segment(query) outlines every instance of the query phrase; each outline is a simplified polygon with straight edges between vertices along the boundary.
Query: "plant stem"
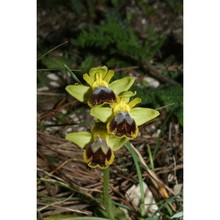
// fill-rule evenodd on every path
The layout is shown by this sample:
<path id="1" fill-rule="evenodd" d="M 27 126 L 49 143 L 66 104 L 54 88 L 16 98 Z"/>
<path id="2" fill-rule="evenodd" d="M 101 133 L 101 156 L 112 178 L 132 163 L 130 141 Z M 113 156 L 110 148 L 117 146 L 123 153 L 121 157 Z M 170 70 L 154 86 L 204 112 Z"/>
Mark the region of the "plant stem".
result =
<path id="1" fill-rule="evenodd" d="M 111 220 L 115 220 L 114 216 L 113 211 L 112 201 L 110 196 L 109 193 L 109 167 L 103 170 L 104 175 L 103 179 L 104 177 L 103 186 L 103 198 L 106 211 L 109 219 Z"/>

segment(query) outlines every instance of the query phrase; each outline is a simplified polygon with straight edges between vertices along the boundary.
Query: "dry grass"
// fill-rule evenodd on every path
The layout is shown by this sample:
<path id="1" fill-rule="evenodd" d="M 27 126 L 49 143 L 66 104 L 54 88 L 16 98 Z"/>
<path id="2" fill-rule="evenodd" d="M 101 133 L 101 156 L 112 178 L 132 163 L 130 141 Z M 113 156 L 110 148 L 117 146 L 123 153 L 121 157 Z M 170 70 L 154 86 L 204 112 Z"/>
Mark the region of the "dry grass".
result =
<path id="1" fill-rule="evenodd" d="M 37 134 L 38 138 L 37 159 L 37 167 L 38 181 L 37 185 L 38 195 L 38 215 L 39 219 L 56 214 L 67 213 L 74 213 L 80 216 L 90 216 L 94 214 L 95 208 L 100 207 L 100 200 L 102 193 L 102 172 L 98 169 L 91 169 L 82 161 L 82 150 L 64 139 L 65 135 L 69 130 L 76 131 L 89 128 L 91 119 L 85 106 L 81 106 L 77 101 L 72 101 L 64 100 L 58 96 L 57 99 L 63 101 L 57 104 L 57 100 L 51 102 L 45 102 L 45 98 L 39 96 L 38 101 L 39 121 L 39 125 L 50 124 L 50 127 L 39 127 Z M 172 119 L 163 133 L 159 136 L 161 126 L 167 115 L 166 110 L 162 110 L 160 117 L 151 123 L 140 127 L 140 134 L 137 139 L 132 142 L 135 147 L 138 151 L 146 164 L 150 164 L 147 145 L 153 150 L 159 139 L 160 143 L 154 162 L 156 178 L 161 180 L 155 183 L 155 178 L 142 165 L 142 173 L 144 181 L 150 188 L 156 201 L 160 203 L 166 199 L 166 192 L 171 197 L 176 194 L 176 189 L 183 183 L 182 170 L 183 172 L 182 129 L 176 121 Z M 130 219 L 136 219 L 140 212 L 139 207 L 132 204 L 126 197 L 126 191 L 132 186 L 138 184 L 138 177 L 134 166 L 132 157 L 125 147 L 117 151 L 115 161 L 111 167 L 110 180 L 110 192 L 113 200 L 128 207 Z M 174 200 L 168 204 L 174 212 L 179 209 L 179 203 Z M 62 124 L 58 121 L 62 118 Z M 74 113 L 74 117 L 70 116 Z"/>

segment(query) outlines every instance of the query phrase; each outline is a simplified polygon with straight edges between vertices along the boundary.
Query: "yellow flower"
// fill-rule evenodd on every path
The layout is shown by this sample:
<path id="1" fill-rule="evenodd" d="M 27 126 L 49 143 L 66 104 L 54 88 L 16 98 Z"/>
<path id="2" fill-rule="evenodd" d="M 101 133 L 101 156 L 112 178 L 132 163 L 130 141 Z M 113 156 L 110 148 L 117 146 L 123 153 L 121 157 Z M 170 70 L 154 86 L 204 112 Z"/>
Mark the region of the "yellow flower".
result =
<path id="1" fill-rule="evenodd" d="M 97 168 L 104 169 L 106 168 L 113 163 L 114 159 L 114 152 L 123 146 L 127 140 L 124 138 L 125 139 L 118 138 L 112 135 L 109 135 L 106 129 L 106 125 L 100 122 L 96 122 L 91 132 L 81 132 L 71 133 L 67 134 L 66 139 L 71 142 L 75 143 L 76 145 L 84 150 L 83 155 L 83 160 L 87 163 L 89 167 L 93 168 Z"/>
<path id="2" fill-rule="evenodd" d="M 138 126 L 139 126 L 155 118 L 159 115 L 159 112 L 153 109 L 147 108 L 138 107 L 134 108 L 137 104 L 141 102 L 141 98 L 136 98 L 129 102 L 130 97 L 134 95 L 132 92 L 125 92 L 122 96 L 117 98 L 117 102 L 111 104 L 110 107 L 103 107 L 97 106 L 91 109 L 91 115 L 95 117 L 99 120 L 107 124 L 107 130 L 109 133 L 121 138 L 133 139 L 137 137 L 139 131 Z"/>
<path id="3" fill-rule="evenodd" d="M 100 105 L 112 103 L 116 101 L 116 96 L 123 92 L 128 90 L 132 85 L 134 82 L 134 78 L 129 76 L 118 80 L 116 80 L 110 83 L 111 80 L 114 75 L 114 71 L 110 70 L 108 71 L 107 67 L 105 66 L 101 66 L 90 69 L 89 74 L 87 74 L 87 73 L 83 75 L 83 79 L 87 82 L 89 86 L 85 86 L 80 84 L 70 85 L 66 86 L 66 91 L 71 95 L 77 99 L 82 102 L 88 103 L 89 106 L 92 107 L 96 105 Z"/>

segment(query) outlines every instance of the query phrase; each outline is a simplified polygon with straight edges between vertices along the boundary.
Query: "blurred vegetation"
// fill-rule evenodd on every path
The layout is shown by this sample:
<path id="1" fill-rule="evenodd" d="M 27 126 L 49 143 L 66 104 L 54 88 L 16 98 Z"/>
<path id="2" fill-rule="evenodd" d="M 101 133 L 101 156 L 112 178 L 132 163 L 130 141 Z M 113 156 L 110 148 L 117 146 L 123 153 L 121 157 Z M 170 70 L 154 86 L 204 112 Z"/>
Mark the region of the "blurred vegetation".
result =
<path id="1" fill-rule="evenodd" d="M 172 80 L 177 83 L 167 83 L 162 80 L 158 88 L 153 88 L 145 86 L 135 87 L 143 101 L 142 105 L 150 105 L 157 108 L 170 104 L 169 108 L 177 117 L 181 125 L 183 124 L 183 110 L 182 69 L 168 70 L 168 67 L 174 65 L 181 66 L 183 61 L 182 48 L 182 36 L 175 35 L 175 29 L 177 25 L 180 30 L 182 27 L 182 22 L 176 23 L 172 19 L 176 16 L 181 16 L 183 9 L 182 1 L 171 0 L 159 1 L 146 1 L 142 0 L 130 2 L 115 0 L 90 0 L 82 1 L 76 0 L 62 1 L 52 0 L 48 1 L 38 0 L 38 14 L 42 13 L 42 19 L 46 18 L 43 24 L 39 19 L 38 24 L 38 56 L 67 40 L 69 43 L 57 49 L 63 54 L 50 53 L 38 61 L 38 68 L 59 69 L 64 69 L 63 64 L 82 71 L 76 73 L 79 78 L 92 67 L 100 65 L 105 65 L 113 69 L 133 66 L 137 66 L 139 76 L 151 75 L 151 69 L 147 68 L 151 66 L 160 68 L 160 73 L 156 75 Z M 44 74 L 38 74 L 38 81 L 42 83 L 41 76 Z M 166 27 L 169 23 L 167 22 L 171 22 L 170 26 Z"/>

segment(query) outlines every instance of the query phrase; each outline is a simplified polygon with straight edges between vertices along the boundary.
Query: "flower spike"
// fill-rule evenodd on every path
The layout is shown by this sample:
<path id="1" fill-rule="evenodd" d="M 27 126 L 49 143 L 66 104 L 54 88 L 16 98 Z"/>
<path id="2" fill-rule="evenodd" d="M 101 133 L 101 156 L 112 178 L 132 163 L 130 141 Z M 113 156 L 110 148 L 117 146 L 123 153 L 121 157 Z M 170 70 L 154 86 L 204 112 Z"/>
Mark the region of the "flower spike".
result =
<path id="1" fill-rule="evenodd" d="M 159 112 L 153 109 L 137 107 L 138 108 L 134 108 L 137 104 L 141 102 L 141 98 L 136 98 L 129 102 L 129 97 L 125 96 L 127 97 L 118 98 L 117 103 L 115 103 L 111 104 L 111 108 L 107 107 L 98 107 L 98 106 L 91 109 L 91 115 L 95 117 L 101 121 L 105 123 L 107 123 L 107 130 L 109 133 L 121 138 L 133 139 L 137 137 L 138 133 L 138 126 L 139 126 L 155 118 L 159 115 Z"/>
<path id="2" fill-rule="evenodd" d="M 82 102 L 88 103 L 89 107 L 93 107 L 97 105 L 101 105 L 113 103 L 117 101 L 117 100 L 116 96 L 123 92 L 128 90 L 132 85 L 134 82 L 134 77 L 125 77 L 121 79 L 117 80 L 114 81 L 110 83 L 111 80 L 114 75 L 114 71 L 110 70 L 108 71 L 107 67 L 105 66 L 101 66 L 90 69 L 89 74 L 87 74 L 87 73 L 83 75 L 83 79 L 87 82 L 89 86 L 86 86 L 78 84 L 73 85 L 69 85 L 66 87 L 66 91 L 71 95 L 77 99 Z"/>
<path id="3" fill-rule="evenodd" d="M 105 139 L 99 137 L 93 144 L 87 147 L 83 154 L 83 158 L 85 162 L 87 162 L 89 167 L 93 168 L 97 168 L 104 169 L 106 168 L 113 163 L 114 159 L 114 154 L 112 150 L 107 144 L 106 140 L 103 140 Z"/>
<path id="4" fill-rule="evenodd" d="M 95 124 L 91 131 L 92 132 L 82 132 L 70 133 L 66 135 L 66 139 L 72 142 L 82 149 L 84 150 L 83 155 L 83 160 L 87 163 L 89 167 L 94 168 L 106 169 L 110 165 L 113 163 L 115 157 L 114 152 L 120 149 L 129 139 L 133 139 L 137 137 L 139 130 L 138 126 L 139 126 L 157 117 L 160 113 L 154 109 L 134 107 L 141 102 L 141 98 L 133 98 L 130 102 L 130 98 L 136 95 L 136 92 L 128 91 L 133 84 L 135 79 L 129 76 L 110 82 L 114 75 L 114 71 L 109 70 L 106 66 L 91 68 L 88 74 L 87 73 L 83 74 L 83 79 L 87 82 L 88 86 L 80 84 L 70 85 L 66 86 L 66 91 L 71 95 L 80 101 L 88 104 L 91 108 L 90 114 L 95 118 Z M 107 108 L 105 104 L 109 104 Z"/>
<path id="5" fill-rule="evenodd" d="M 89 167 L 93 168 L 97 168 L 104 169 L 106 168 L 113 163 L 115 157 L 113 152 L 119 149 L 124 145 L 127 140 L 124 138 L 125 139 L 118 138 L 114 136 L 109 134 L 106 129 L 106 125 L 102 123 L 96 121 L 95 125 L 91 131 L 92 132 L 81 132 L 71 133 L 67 134 L 66 139 L 74 143 L 78 146 L 84 150 L 83 156 L 83 160 L 87 163 Z"/>

